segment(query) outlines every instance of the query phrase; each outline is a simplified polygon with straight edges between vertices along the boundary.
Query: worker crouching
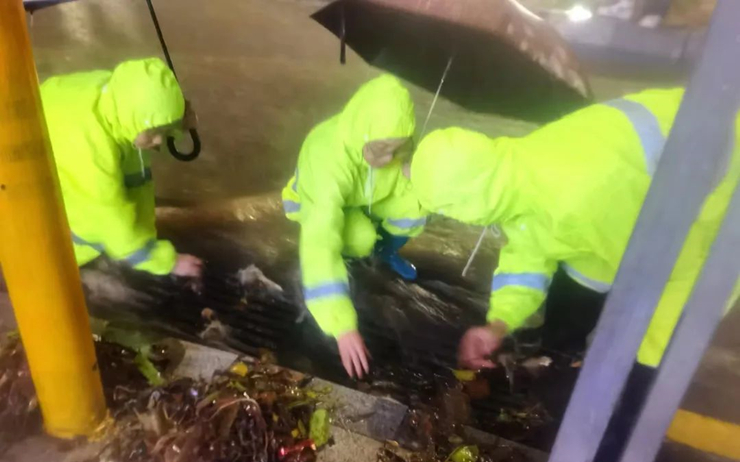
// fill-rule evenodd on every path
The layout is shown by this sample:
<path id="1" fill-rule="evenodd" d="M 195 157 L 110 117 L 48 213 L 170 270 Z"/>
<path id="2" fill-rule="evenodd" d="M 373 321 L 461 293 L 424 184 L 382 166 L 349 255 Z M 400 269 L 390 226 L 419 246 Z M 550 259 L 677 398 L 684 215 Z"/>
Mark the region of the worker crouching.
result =
<path id="1" fill-rule="evenodd" d="M 351 300 L 344 258 L 363 258 L 374 254 L 402 277 L 410 280 L 416 277 L 416 269 L 397 253 L 410 237 L 421 234 L 427 218 L 412 192 L 410 183 L 401 170 L 413 151 L 412 137 L 415 129 L 414 107 L 409 93 L 395 77 L 384 75 L 364 84 L 350 100 L 342 112 L 316 126 L 303 143 L 294 176 L 283 190 L 283 203 L 287 217 L 301 224 L 299 250 L 305 303 L 322 330 L 336 339 L 343 365 L 350 376 L 361 376 L 369 370 L 368 355 L 364 342 L 357 329 L 357 316 Z"/>
<path id="2" fill-rule="evenodd" d="M 594 328 L 622 258 L 683 97 L 682 89 L 647 91 L 577 111 L 522 138 L 491 138 L 455 127 L 430 133 L 420 144 L 411 164 L 411 179 L 415 193 L 426 210 L 480 226 L 498 225 L 509 240 L 501 251 L 498 267 L 493 275 L 487 326 L 470 328 L 459 345 L 459 362 L 470 368 L 494 367 L 490 355 L 499 346 L 503 337 L 524 325 L 525 321 L 544 304 L 543 346 L 560 351 L 584 351 L 588 333 Z M 735 139 L 735 147 L 717 175 L 714 191 L 708 196 L 689 233 L 637 355 L 635 368 L 628 381 L 622 406 L 616 412 L 596 460 L 600 462 L 618 460 L 624 435 L 632 426 L 652 379 L 720 226 L 740 174 L 740 143 Z"/>
<path id="3" fill-rule="evenodd" d="M 156 238 L 154 191 L 149 150 L 158 148 L 168 136 L 183 129 L 186 105 L 182 92 L 172 71 L 158 58 L 123 62 L 112 71 L 95 71 L 52 77 L 41 86 L 41 95 L 66 211 L 71 230 L 77 264 L 83 265 L 103 254 L 135 269 L 158 275 L 172 274 L 177 276 L 196 277 L 200 275 L 202 263 L 196 256 L 178 253 L 170 242 Z"/>

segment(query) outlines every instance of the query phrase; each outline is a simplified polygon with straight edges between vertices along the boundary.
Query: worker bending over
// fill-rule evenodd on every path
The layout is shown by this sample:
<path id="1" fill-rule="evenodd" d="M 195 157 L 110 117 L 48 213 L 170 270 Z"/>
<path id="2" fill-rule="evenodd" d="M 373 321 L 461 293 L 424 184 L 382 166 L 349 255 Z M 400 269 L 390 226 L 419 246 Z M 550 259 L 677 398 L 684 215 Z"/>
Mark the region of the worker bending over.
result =
<path id="1" fill-rule="evenodd" d="M 287 217 L 301 224 L 299 250 L 305 303 L 321 329 L 336 339 L 343 365 L 350 376 L 361 376 L 369 371 L 368 354 L 363 340 L 358 331 L 357 318 L 350 296 L 347 271 L 343 257 L 360 258 L 374 254 L 405 279 L 415 279 L 416 269 L 397 254 L 399 249 L 412 237 L 421 233 L 426 219 L 401 168 L 413 150 L 412 139 L 415 127 L 414 107 L 409 93 L 395 77 L 384 75 L 364 84 L 351 99 L 342 112 L 316 126 L 303 143 L 294 176 L 283 190 L 283 203 Z"/>
<path id="2" fill-rule="evenodd" d="M 181 129 L 185 111 L 185 100 L 174 75 L 160 59 L 153 58 L 124 62 L 111 71 L 95 71 L 52 77 L 41 86 L 41 95 L 66 211 L 72 234 L 77 265 L 84 265 L 102 254 L 137 269 L 158 275 L 174 274 L 178 276 L 195 277 L 200 275 L 202 263 L 197 257 L 177 253 L 171 242 L 156 239 L 154 192 L 150 167 L 150 149 L 157 149 L 168 135 Z"/>
<path id="3" fill-rule="evenodd" d="M 555 349 L 585 349 L 586 337 L 596 322 L 614 279 L 683 96 L 683 89 L 647 91 L 583 109 L 521 138 L 491 138 L 455 127 L 433 132 L 422 141 L 412 160 L 411 179 L 415 193 L 425 209 L 466 223 L 483 226 L 498 225 L 508 238 L 492 280 L 488 325 L 467 330 L 458 349 L 460 363 L 471 368 L 494 367 L 490 357 L 507 334 L 519 328 L 545 303 L 544 346 Z M 630 428 L 649 385 L 715 237 L 740 174 L 740 148 L 737 144 L 717 177 L 717 187 L 706 200 L 700 214 L 693 225 L 640 348 L 635 368 L 626 387 L 636 405 L 633 414 L 621 416 L 623 427 Z M 602 450 L 599 461 L 616 460 L 621 449 Z"/>

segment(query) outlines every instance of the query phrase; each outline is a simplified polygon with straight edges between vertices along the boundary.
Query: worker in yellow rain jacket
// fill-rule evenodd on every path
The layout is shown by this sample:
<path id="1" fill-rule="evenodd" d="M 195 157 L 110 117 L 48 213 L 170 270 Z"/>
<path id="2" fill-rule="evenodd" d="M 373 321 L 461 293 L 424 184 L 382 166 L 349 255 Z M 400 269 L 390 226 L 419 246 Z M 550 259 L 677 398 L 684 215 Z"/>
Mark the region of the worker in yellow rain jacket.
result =
<path id="1" fill-rule="evenodd" d="M 95 71 L 52 77 L 41 86 L 42 100 L 78 265 L 84 265 L 102 254 L 137 269 L 159 275 L 171 274 L 192 277 L 200 276 L 201 261 L 192 255 L 178 254 L 170 242 L 156 238 L 154 197 L 149 150 L 157 148 L 169 134 L 180 129 L 185 113 L 185 100 L 174 75 L 160 59 L 152 58 L 124 62 L 111 71 Z"/>
<path id="2" fill-rule="evenodd" d="M 370 256 L 373 252 L 405 279 L 416 278 L 416 269 L 397 254 L 409 237 L 417 236 L 422 231 L 426 218 L 416 198 L 411 194 L 409 182 L 402 172 L 402 164 L 412 152 L 412 137 L 415 127 L 414 107 L 409 93 L 395 77 L 384 75 L 364 84 L 351 99 L 342 112 L 316 126 L 305 140 L 299 155 L 296 172 L 283 191 L 283 203 L 287 217 L 301 224 L 299 248 L 305 303 L 322 330 L 336 339 L 343 364 L 349 375 L 361 376 L 368 371 L 367 351 L 357 328 L 357 317 L 349 295 L 348 276 L 343 257 L 356 258 Z"/>
<path id="3" fill-rule="evenodd" d="M 501 250 L 499 263 L 492 280 L 488 325 L 467 330 L 459 347 L 459 360 L 464 367 L 493 367 L 490 357 L 505 335 L 517 329 L 545 303 L 544 344 L 552 348 L 585 347 L 586 335 L 595 325 L 603 303 L 616 274 L 684 93 L 681 89 L 647 91 L 580 110 L 519 139 L 502 137 L 494 139 L 455 127 L 430 133 L 420 144 L 412 160 L 411 179 L 415 193 L 425 209 L 467 223 L 484 226 L 499 225 L 509 242 Z M 736 143 L 734 152 L 717 180 L 718 186 L 706 200 L 684 246 L 639 351 L 631 381 L 643 382 L 643 386 L 626 385 L 632 400 L 645 393 L 670 338 L 722 220 L 740 173 L 740 143 Z M 605 450 L 597 460 L 614 460 L 604 453 L 619 455 L 619 450 Z M 622 426 L 630 427 L 634 415 L 622 417 Z M 577 331 L 569 331 L 567 324 L 586 324 Z"/>

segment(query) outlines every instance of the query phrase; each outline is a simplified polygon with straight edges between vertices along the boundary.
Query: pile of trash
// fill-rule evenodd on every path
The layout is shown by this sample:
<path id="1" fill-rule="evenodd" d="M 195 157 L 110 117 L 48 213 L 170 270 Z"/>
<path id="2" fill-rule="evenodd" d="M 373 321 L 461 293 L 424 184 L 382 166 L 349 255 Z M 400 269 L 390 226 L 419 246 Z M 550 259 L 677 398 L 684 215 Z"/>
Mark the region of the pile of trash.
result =
<path id="1" fill-rule="evenodd" d="M 240 362 L 235 363 L 226 371 L 216 373 L 210 381 L 182 378 L 160 386 L 137 392 L 119 384 L 114 390 L 111 405 L 115 425 L 106 438 L 104 447 L 96 460 L 103 462 L 111 461 L 126 462 L 234 461 L 241 460 L 259 461 L 308 462 L 315 460 L 317 449 L 330 441 L 330 426 L 328 409 L 318 408 L 319 394 L 306 388 L 307 380 L 305 376 L 278 367 L 266 361 Z"/>
<path id="2" fill-rule="evenodd" d="M 153 354 L 143 362 L 140 353 L 117 344 L 99 341 L 96 346 L 104 388 L 111 418 L 100 427 L 92 453 L 88 452 L 87 462 L 209 462 L 246 460 L 264 462 L 310 462 L 316 460 L 316 451 L 331 441 L 329 410 L 320 406 L 322 393 L 307 388 L 310 377 L 274 366 L 269 355 L 259 360 L 239 360 L 226 370 L 216 373 L 209 381 L 186 378 L 163 381 L 161 385 L 152 386 L 146 375 L 153 366 L 162 371 L 167 365 L 163 355 Z M 6 452 L 12 444 L 41 431 L 41 416 L 20 340 L 14 336 L 6 339 L 0 347 L 0 403 L 0 454 Z"/>
<path id="3" fill-rule="evenodd" d="M 95 346 L 110 417 L 100 428 L 92 442 L 84 445 L 84 462 L 220 462 L 243 460 L 265 462 L 313 462 L 322 448 L 333 444 L 331 416 L 341 406 L 327 389 L 317 389 L 310 376 L 277 366 L 273 355 L 264 352 L 259 359 L 241 358 L 222 371 L 216 372 L 210 380 L 171 377 L 170 371 L 182 358 L 181 343 L 151 343 L 141 332 L 125 332 L 107 328 L 105 335 L 96 337 Z M 384 376 L 378 371 L 374 380 L 358 387 L 367 394 L 394 397 L 410 405 L 395 441 L 387 441 L 377 453 L 377 462 L 523 462 L 531 460 L 521 448 L 511 444 L 472 445 L 466 431 L 471 419 L 470 401 L 489 394 L 490 378 L 468 371 L 454 371 L 453 377 L 435 385 L 422 377 L 405 377 L 401 371 Z M 17 335 L 0 337 L 0 457 L 16 442 L 42 432 L 41 416 L 21 342 Z M 501 377 L 493 382 L 507 381 L 513 389 L 515 375 L 523 377 L 549 365 L 549 358 L 538 358 L 536 368 L 532 359 L 519 365 L 502 360 Z M 537 408 L 510 415 L 501 410 L 498 419 L 519 421 L 522 428 L 540 425 L 543 417 Z M 407 388 L 398 384 L 408 382 L 415 396 L 394 396 Z"/>

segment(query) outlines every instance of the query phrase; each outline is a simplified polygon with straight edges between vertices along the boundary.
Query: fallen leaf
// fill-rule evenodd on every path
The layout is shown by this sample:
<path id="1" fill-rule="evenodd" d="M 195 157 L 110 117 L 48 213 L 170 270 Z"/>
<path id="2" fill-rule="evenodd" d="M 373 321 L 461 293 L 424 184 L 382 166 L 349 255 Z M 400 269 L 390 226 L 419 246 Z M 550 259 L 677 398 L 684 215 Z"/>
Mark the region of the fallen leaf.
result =
<path id="1" fill-rule="evenodd" d="M 462 382 L 466 382 L 475 380 L 476 376 L 476 371 L 470 370 L 461 370 L 453 369 L 452 372 L 456 379 Z"/>
<path id="2" fill-rule="evenodd" d="M 241 377 L 245 377 L 249 371 L 248 366 L 244 363 L 240 361 L 231 366 L 229 370 L 231 373 Z"/>
<path id="3" fill-rule="evenodd" d="M 331 437 L 330 421 L 328 411 L 325 409 L 317 409 L 312 415 L 310 421 L 309 436 L 314 442 L 317 447 L 322 447 L 327 443 Z"/>

